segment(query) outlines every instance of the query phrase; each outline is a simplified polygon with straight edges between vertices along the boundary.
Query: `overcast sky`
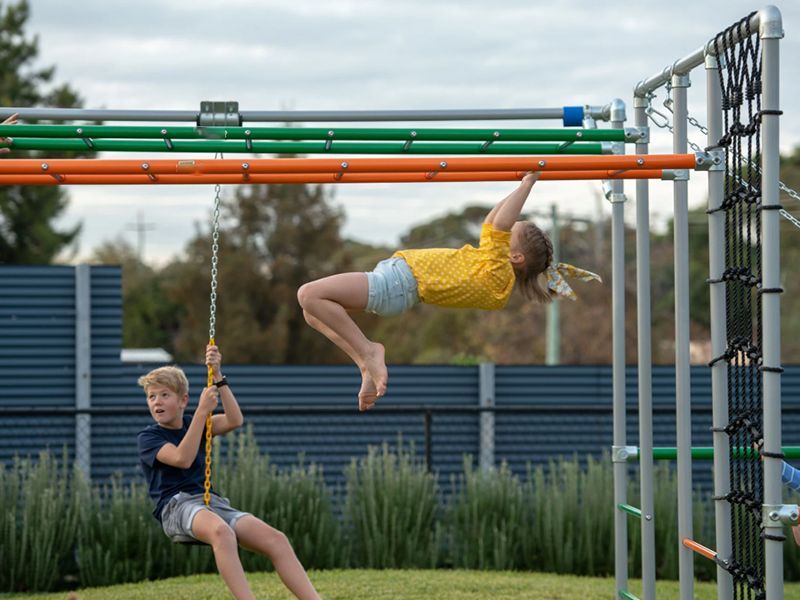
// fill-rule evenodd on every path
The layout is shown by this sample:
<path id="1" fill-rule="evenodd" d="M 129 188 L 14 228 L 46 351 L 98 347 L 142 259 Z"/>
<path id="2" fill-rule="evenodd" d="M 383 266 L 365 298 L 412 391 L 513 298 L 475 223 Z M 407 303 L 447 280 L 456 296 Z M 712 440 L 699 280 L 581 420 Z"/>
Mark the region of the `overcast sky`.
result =
<path id="1" fill-rule="evenodd" d="M 632 124 L 632 86 L 702 46 L 720 30 L 762 5 L 740 0 L 687 0 L 602 3 L 585 0 L 370 0 L 219 0 L 113 2 L 106 0 L 31 0 L 32 15 L 27 32 L 39 36 L 40 65 L 56 65 L 56 81 L 68 83 L 80 92 L 86 108 L 198 110 L 201 100 L 237 100 L 241 110 L 337 110 L 511 108 L 603 105 L 618 97 L 625 101 Z M 63 224 L 84 223 L 79 255 L 85 257 L 101 241 L 122 237 L 135 244 L 134 224 L 139 211 L 155 229 L 147 233 L 145 259 L 158 263 L 181 251 L 198 224 L 207 222 L 214 195 L 210 186 L 69 187 L 71 203 Z M 508 192 L 512 184 L 411 184 L 338 186 L 333 200 L 346 210 L 345 236 L 364 241 L 394 245 L 409 227 L 475 202 L 489 206 Z M 777 3 L 783 14 L 781 147 L 785 153 L 800 144 L 800 1 Z M 556 202 L 564 213 L 588 217 L 610 208 L 598 199 L 600 184 L 585 182 L 545 182 L 538 184 L 527 208 L 545 208 Z M 653 182 L 651 196 L 654 220 L 662 220 L 672 211 L 671 183 Z M 702 69 L 693 72 L 689 108 L 699 121 L 705 122 L 705 75 Z M 691 185 L 693 204 L 705 202 L 704 175 L 697 174 Z M 670 152 L 671 140 L 654 132 L 651 152 Z M 559 127 L 558 122 L 507 122 L 504 126 Z M 690 139 L 705 146 L 704 135 L 690 129 Z M 656 107 L 662 110 L 663 91 Z"/>

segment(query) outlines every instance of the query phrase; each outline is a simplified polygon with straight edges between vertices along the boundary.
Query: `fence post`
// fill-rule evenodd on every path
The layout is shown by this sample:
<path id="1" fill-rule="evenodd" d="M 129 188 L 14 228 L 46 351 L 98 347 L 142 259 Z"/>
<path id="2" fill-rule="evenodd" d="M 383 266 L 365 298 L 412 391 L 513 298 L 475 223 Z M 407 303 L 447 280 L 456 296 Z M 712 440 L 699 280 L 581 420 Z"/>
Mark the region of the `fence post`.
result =
<path id="1" fill-rule="evenodd" d="M 491 470 L 495 464 L 495 442 L 494 438 L 495 422 L 494 412 L 490 410 L 483 410 L 480 414 L 480 469 L 484 472 Z M 490 408 L 495 406 L 495 365 L 491 363 L 480 363 L 479 368 L 479 404 L 481 408 Z"/>
<path id="2" fill-rule="evenodd" d="M 91 273 L 89 264 L 79 264 L 75 269 L 75 410 L 85 410 L 91 408 Z M 78 467 L 88 479 L 91 475 L 91 415 L 87 413 L 76 413 L 75 420 L 75 460 Z"/>

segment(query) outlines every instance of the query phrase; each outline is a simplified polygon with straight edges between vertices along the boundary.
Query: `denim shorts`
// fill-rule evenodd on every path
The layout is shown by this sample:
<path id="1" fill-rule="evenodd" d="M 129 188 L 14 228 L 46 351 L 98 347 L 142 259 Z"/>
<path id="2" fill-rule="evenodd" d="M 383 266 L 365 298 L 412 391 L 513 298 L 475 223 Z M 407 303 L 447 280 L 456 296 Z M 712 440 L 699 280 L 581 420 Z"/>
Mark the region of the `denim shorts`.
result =
<path id="1" fill-rule="evenodd" d="M 172 497 L 162 511 L 162 527 L 166 535 L 174 542 L 192 542 L 199 541 L 192 533 L 192 522 L 197 513 L 202 510 L 210 510 L 221 518 L 233 529 L 240 518 L 250 514 L 232 508 L 228 499 L 212 493 L 210 497 L 210 502 L 208 507 L 204 504 L 203 494 L 191 494 L 180 492 Z"/>
<path id="2" fill-rule="evenodd" d="M 400 257 L 392 257 L 378 263 L 373 271 L 367 273 L 368 281 L 368 301 L 365 311 L 383 316 L 391 316 L 400 314 L 419 303 L 419 299 L 416 280 L 410 268 L 404 259 Z"/>

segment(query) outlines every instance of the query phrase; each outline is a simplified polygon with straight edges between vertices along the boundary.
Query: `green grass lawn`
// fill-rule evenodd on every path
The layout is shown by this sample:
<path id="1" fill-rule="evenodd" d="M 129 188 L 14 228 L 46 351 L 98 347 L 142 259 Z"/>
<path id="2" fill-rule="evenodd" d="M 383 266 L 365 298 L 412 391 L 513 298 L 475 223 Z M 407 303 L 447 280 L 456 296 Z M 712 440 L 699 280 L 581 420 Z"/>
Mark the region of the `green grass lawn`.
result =
<path id="1" fill-rule="evenodd" d="M 564 576 L 549 574 L 520 572 L 397 570 L 331 570 L 311 572 L 311 578 L 325 600 L 429 600 L 529 599 L 546 600 L 609 600 L 615 597 L 613 579 Z M 156 600 L 227 600 L 231 598 L 219 575 L 200 575 L 156 581 L 82 590 L 68 593 L 0 595 L 3 600 Z M 282 599 L 289 600 L 293 597 L 285 589 L 274 573 L 252 573 L 248 576 L 257 598 Z M 662 581 L 657 583 L 657 598 L 664 599 L 678 599 L 678 582 Z M 716 600 L 716 586 L 712 583 L 695 583 L 695 600 Z M 786 584 L 785 600 L 800 599 L 800 583 Z M 636 595 L 640 590 L 639 581 L 631 581 L 630 591 Z"/>

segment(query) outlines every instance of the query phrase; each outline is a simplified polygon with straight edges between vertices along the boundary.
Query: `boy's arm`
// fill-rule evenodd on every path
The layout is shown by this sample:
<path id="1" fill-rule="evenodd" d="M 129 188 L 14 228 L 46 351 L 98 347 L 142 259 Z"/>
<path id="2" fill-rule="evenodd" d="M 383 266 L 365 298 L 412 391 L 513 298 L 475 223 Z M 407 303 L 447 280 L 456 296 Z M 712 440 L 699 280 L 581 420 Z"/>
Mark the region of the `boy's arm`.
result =
<path id="1" fill-rule="evenodd" d="M 212 435 L 223 435 L 243 425 L 243 416 L 235 396 L 229 386 L 226 384 L 218 388 L 223 407 L 223 414 L 212 416 Z M 214 381 L 219 382 L 223 380 L 223 376 L 221 370 L 221 355 L 217 346 L 208 345 L 206 351 L 206 364 L 212 368 Z"/>
<path id="2" fill-rule="evenodd" d="M 199 448 L 207 415 L 212 412 L 217 403 L 217 390 L 214 386 L 204 389 L 186 434 L 177 447 L 170 442 L 163 445 L 156 456 L 157 460 L 165 464 L 178 468 L 184 469 L 189 468 L 196 458 Z"/>
<path id="3" fill-rule="evenodd" d="M 525 175 L 517 188 L 510 194 L 495 206 L 486 218 L 484 222 L 493 225 L 494 229 L 501 231 L 510 231 L 512 226 L 516 222 L 529 195 L 533 184 L 538 180 L 539 172 L 533 172 Z"/>

